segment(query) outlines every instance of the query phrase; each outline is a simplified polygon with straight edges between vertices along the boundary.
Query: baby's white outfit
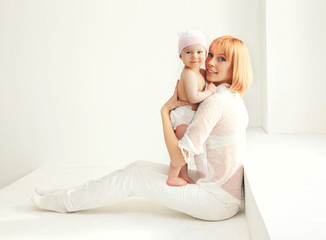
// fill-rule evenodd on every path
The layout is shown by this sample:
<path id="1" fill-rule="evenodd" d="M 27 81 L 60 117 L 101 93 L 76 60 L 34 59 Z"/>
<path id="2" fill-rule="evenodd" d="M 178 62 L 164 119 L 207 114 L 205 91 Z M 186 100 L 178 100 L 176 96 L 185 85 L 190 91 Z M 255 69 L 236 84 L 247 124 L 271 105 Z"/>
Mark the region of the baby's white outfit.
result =
<path id="1" fill-rule="evenodd" d="M 172 125 L 174 130 L 176 130 L 177 126 L 184 124 L 189 125 L 192 121 L 195 115 L 196 111 L 192 110 L 192 106 L 180 106 L 170 112 L 170 117 Z"/>
<path id="2" fill-rule="evenodd" d="M 196 183 L 178 187 L 171 187 L 166 184 L 169 166 L 155 163 L 141 161 L 135 162 L 125 168 L 111 173 L 104 177 L 64 191 L 57 195 L 57 200 L 63 203 L 68 212 L 99 207 L 113 204 L 129 196 L 143 197 L 155 201 L 175 210 L 203 220 L 220 220 L 230 218 L 239 211 L 241 204 L 241 196 L 243 173 L 242 159 L 245 142 L 246 129 L 248 122 L 248 116 L 246 108 L 240 95 L 229 89 L 229 85 L 221 84 L 216 92 L 199 105 L 194 118 L 183 137 L 178 143 L 179 149 L 188 151 L 189 157 L 194 156 L 197 172 L 188 171 L 190 176 Z M 185 161 L 190 159 L 184 154 Z"/>

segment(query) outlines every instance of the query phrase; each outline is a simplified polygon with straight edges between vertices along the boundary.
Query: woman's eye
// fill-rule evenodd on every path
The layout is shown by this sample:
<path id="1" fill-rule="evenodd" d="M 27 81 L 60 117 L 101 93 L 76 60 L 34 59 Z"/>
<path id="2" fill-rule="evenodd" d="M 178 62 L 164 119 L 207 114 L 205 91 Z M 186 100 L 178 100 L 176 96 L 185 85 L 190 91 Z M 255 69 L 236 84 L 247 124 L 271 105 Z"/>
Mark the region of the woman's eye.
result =
<path id="1" fill-rule="evenodd" d="M 208 53 L 209 58 L 210 57 L 212 57 L 214 56 L 210 53 Z"/>
<path id="2" fill-rule="evenodd" d="M 222 61 L 226 61 L 226 58 L 224 57 L 220 57 L 219 60 Z"/>

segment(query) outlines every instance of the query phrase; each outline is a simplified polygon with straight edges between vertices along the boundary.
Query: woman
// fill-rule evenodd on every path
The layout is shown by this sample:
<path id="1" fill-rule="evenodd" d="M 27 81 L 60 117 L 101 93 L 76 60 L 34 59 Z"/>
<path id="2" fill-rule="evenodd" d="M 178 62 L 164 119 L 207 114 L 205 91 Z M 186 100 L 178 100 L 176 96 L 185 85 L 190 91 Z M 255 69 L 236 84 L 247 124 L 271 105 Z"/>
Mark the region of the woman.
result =
<path id="1" fill-rule="evenodd" d="M 193 121 L 189 126 L 183 138 L 178 140 L 173 130 L 169 116 L 169 112 L 178 106 L 187 104 L 177 101 L 177 92 L 163 105 L 161 111 L 165 141 L 173 166 L 183 166 L 193 155 L 198 172 L 190 172 L 190 176 L 196 180 L 196 184 L 190 184 L 180 187 L 171 187 L 166 184 L 169 166 L 160 164 L 142 161 L 135 162 L 129 165 L 124 169 L 115 171 L 104 177 L 67 190 L 45 192 L 41 190 L 31 198 L 33 202 L 38 208 L 61 212 L 71 212 L 113 204 L 129 196 L 141 196 L 160 203 L 170 208 L 203 220 L 220 220 L 230 218 L 240 210 L 243 173 L 243 167 L 241 162 L 242 152 L 245 142 L 245 137 L 248 120 L 247 112 L 241 97 L 251 85 L 252 73 L 249 52 L 243 42 L 233 37 L 226 36 L 214 40 L 211 44 L 206 62 L 206 78 L 208 82 L 213 82 L 219 90 L 200 104 Z"/>

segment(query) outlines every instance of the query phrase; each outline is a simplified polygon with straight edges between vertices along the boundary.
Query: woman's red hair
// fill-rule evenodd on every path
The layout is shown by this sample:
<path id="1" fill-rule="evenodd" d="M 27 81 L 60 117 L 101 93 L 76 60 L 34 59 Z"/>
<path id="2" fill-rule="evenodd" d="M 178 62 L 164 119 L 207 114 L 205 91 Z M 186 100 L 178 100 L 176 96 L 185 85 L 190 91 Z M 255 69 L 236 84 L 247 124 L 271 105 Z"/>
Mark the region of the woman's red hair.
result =
<path id="1" fill-rule="evenodd" d="M 236 91 L 242 95 L 248 90 L 252 82 L 253 75 L 252 70 L 251 62 L 249 52 L 247 48 L 244 43 L 240 40 L 231 36 L 224 36 L 216 39 L 211 43 L 209 51 L 215 54 L 222 51 L 226 57 L 228 61 L 231 61 L 233 69 L 233 73 L 232 82 L 230 88 Z"/>

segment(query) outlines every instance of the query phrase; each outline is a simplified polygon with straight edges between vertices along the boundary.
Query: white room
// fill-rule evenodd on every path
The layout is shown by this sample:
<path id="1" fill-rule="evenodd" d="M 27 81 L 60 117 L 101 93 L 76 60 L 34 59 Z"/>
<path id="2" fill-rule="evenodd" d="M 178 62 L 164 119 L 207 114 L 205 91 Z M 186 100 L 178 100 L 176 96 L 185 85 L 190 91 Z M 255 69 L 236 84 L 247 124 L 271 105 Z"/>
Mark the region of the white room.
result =
<path id="1" fill-rule="evenodd" d="M 24 226 L 31 228 L 25 239 L 62 239 L 66 238 L 79 239 L 105 239 L 119 236 L 143 239 L 152 239 L 153 229 L 162 234 L 159 239 L 178 237 L 176 228 L 167 234 L 163 225 L 170 226 L 180 224 L 181 231 L 187 232 L 189 228 L 199 228 L 197 232 L 193 230 L 183 236 L 191 240 L 205 232 L 207 239 L 213 239 L 221 231 L 221 239 L 235 239 L 239 235 L 244 239 L 286 239 L 293 236 L 269 219 L 275 208 L 262 197 L 283 191 L 277 188 L 270 192 L 264 192 L 264 176 L 287 177 L 276 183 L 298 178 L 307 172 L 303 179 L 290 181 L 295 184 L 303 180 L 314 189 L 325 187 L 326 179 L 319 174 L 325 165 L 326 124 L 326 104 L 323 91 L 326 87 L 326 83 L 321 64 L 326 53 L 325 3 L 320 0 L 307 1 L 235 0 L 228 1 L 212 0 L 197 1 L 193 0 L 167 1 L 146 0 L 136 1 L 129 0 L 65 1 L 16 0 L 10 1 L 0 0 L 0 108 L 1 112 L 0 125 L 0 193 L 1 213 L 0 224 L 7 227 L 0 231 L 0 239 L 22 239 Z M 123 167 L 136 160 L 145 160 L 169 164 L 170 159 L 164 141 L 160 109 L 172 95 L 183 66 L 178 54 L 178 31 L 199 27 L 206 35 L 209 43 L 219 36 L 228 35 L 241 39 L 249 49 L 254 75 L 252 86 L 243 98 L 249 114 L 248 139 L 248 156 L 244 165 L 254 198 L 253 203 L 247 207 L 255 212 L 247 214 L 246 210 L 231 222 L 196 222 L 154 203 L 140 201 L 134 205 L 124 202 L 117 206 L 113 212 L 105 212 L 103 218 L 110 218 L 110 214 L 120 220 L 121 224 L 105 219 L 105 224 L 114 224 L 115 228 L 106 231 L 99 227 L 91 226 L 90 230 L 76 235 L 77 230 L 101 214 L 99 210 L 82 215 L 58 216 L 53 213 L 38 212 L 32 205 L 29 199 L 36 184 L 52 187 L 67 187 L 103 175 L 107 172 Z M 287 229 L 308 229 L 300 236 L 304 238 L 307 231 L 314 231 L 317 239 L 325 239 L 326 235 L 321 229 L 326 223 L 320 216 L 326 207 L 316 207 L 317 211 L 309 220 L 297 223 Z M 57 228 L 49 230 L 58 221 L 64 225 L 76 221 L 71 229 L 63 228 L 67 235 L 57 233 Z M 136 218 L 138 213 L 145 228 L 122 226 Z M 316 189 L 308 199 L 325 199 Z M 297 165 L 295 159 L 291 159 L 292 152 L 302 157 Z M 49 231 L 32 234 L 40 225 Z M 24 200 L 8 206 L 16 195 Z M 233 226 L 239 226 L 237 236 L 232 233 Z M 279 169 L 281 163 L 282 171 L 270 173 L 270 169 Z M 253 223 L 252 218 L 261 218 L 260 223 Z M 312 156 L 308 164 L 305 160 L 305 156 Z M 128 208 L 132 214 L 124 218 Z M 150 227 L 151 221 L 156 227 Z M 274 162 L 274 155 L 279 160 Z M 172 222 L 168 220 L 177 216 Z"/>

